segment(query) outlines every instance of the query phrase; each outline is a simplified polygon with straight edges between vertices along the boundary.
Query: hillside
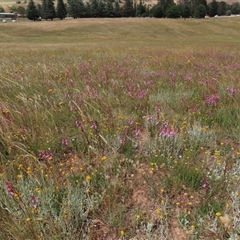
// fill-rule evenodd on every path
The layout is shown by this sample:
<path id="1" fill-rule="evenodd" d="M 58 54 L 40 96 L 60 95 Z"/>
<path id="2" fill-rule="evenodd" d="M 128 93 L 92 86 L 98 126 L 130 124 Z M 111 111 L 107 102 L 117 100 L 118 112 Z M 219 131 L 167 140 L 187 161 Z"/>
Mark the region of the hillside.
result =
<path id="1" fill-rule="evenodd" d="M 17 6 L 22 6 L 26 7 L 28 3 L 24 4 L 25 0 L 20 0 L 21 4 L 16 4 L 16 1 L 10 0 L 2 0 L 0 3 L 1 7 L 2 5 L 7 12 L 8 8 L 14 5 Z M 146 3 L 145 4 L 149 5 L 153 5 L 157 4 L 158 1 L 156 0 L 148 0 L 144 2 Z M 240 2 L 240 0 L 226 0 L 225 2 L 229 4 L 231 4 L 235 2 Z M 41 0 L 36 0 L 33 2 L 38 3 L 42 4 L 41 3 Z M 211 2 L 211 0 L 206 1 L 209 2 Z M 137 0 L 138 3 L 139 0 Z M 176 0 L 175 0 L 176 2 L 178 1 Z M 55 3 L 56 5 L 56 0 Z"/>

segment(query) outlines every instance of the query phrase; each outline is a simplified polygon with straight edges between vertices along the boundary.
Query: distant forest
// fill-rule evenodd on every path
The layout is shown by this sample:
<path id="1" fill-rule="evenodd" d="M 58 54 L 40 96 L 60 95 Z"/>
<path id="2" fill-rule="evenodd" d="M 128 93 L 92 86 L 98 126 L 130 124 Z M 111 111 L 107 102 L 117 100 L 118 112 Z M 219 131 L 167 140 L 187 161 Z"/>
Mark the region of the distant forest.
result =
<path id="1" fill-rule="evenodd" d="M 80 0 L 69 0 L 65 2 L 62 0 L 56 0 L 56 5 L 53 0 L 42 0 L 41 4 L 33 2 L 35 0 L 29 0 L 26 10 L 23 6 L 16 7 L 12 7 L 11 11 L 16 13 L 20 16 L 26 17 L 31 20 L 35 21 L 45 19 L 47 20 L 57 18 L 63 19 L 67 17 L 80 18 L 109 18 L 132 17 L 178 18 L 192 18 L 190 17 L 199 18 L 221 16 L 240 15 L 240 4 L 236 2 L 228 5 L 225 1 L 219 1 L 213 0 L 209 3 L 205 0 L 180 0 L 176 3 L 172 0 L 160 0 L 154 5 L 148 4 L 143 0 L 138 1 L 128 0 L 91 0 L 87 2 Z M 0 6 L 0 12 L 4 12 L 4 8 Z"/>

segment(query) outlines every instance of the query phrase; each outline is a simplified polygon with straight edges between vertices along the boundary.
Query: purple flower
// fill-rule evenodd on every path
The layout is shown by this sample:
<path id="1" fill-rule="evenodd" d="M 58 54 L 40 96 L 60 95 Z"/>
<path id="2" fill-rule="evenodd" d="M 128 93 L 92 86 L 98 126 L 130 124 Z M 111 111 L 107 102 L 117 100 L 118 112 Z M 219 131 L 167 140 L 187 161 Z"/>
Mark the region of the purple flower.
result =
<path id="1" fill-rule="evenodd" d="M 147 118 L 148 121 L 150 121 L 154 118 L 153 117 L 150 113 Z"/>
<path id="2" fill-rule="evenodd" d="M 172 137 L 176 135 L 178 131 L 176 128 L 169 126 L 167 121 L 163 122 L 162 126 L 163 124 L 163 126 L 160 131 L 159 135 L 163 137 Z"/>
<path id="3" fill-rule="evenodd" d="M 61 145 L 67 146 L 68 144 L 68 140 L 66 138 L 62 138 L 61 143 L 63 144 Z"/>
<path id="4" fill-rule="evenodd" d="M 53 153 L 51 151 L 47 150 L 43 151 L 39 151 L 39 160 L 45 161 L 48 160 L 52 160 L 53 156 Z"/>
<path id="5" fill-rule="evenodd" d="M 207 97 L 205 101 L 208 105 L 215 106 L 217 106 L 217 104 L 220 98 L 220 96 L 217 92 L 216 94 L 213 94 Z"/>
<path id="6" fill-rule="evenodd" d="M 134 123 L 133 119 L 129 119 L 128 122 L 129 125 L 132 125 Z"/>
<path id="7" fill-rule="evenodd" d="M 13 197 L 16 191 L 15 192 L 15 187 L 8 181 L 6 181 L 4 185 L 5 187 L 6 193 L 9 195 Z"/>
<path id="8" fill-rule="evenodd" d="M 92 121 L 91 129 L 92 128 L 95 130 L 99 129 L 98 128 L 96 121 Z"/>
<path id="9" fill-rule="evenodd" d="M 232 86 L 228 86 L 226 89 L 227 93 L 228 92 L 234 97 L 236 93 L 237 89 L 236 88 Z"/>
<path id="10" fill-rule="evenodd" d="M 136 136 L 139 136 L 141 133 L 140 127 L 136 126 L 135 133 Z"/>
<path id="11" fill-rule="evenodd" d="M 211 188 L 211 187 L 206 177 L 204 176 L 201 181 L 202 184 L 202 188 L 207 189 Z"/>
<path id="12" fill-rule="evenodd" d="M 83 132 L 83 128 L 84 129 L 82 124 L 80 120 L 78 119 L 76 119 L 75 122 L 76 126 L 79 127 Z"/>
<path id="13" fill-rule="evenodd" d="M 33 208 L 36 209 L 37 209 L 37 204 L 39 201 L 39 199 L 35 196 L 33 196 L 35 195 L 31 193 L 30 195 L 30 199 L 33 205 Z"/>

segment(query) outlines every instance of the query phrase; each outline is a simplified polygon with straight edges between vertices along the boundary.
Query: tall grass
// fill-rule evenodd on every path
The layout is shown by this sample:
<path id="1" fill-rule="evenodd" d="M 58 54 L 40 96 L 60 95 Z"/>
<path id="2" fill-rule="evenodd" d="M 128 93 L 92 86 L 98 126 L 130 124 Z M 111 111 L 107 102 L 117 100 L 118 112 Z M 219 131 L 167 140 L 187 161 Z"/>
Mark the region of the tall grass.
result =
<path id="1" fill-rule="evenodd" d="M 86 30 L 84 34 L 88 33 L 93 42 L 79 44 L 69 39 L 70 44 L 55 44 L 47 36 L 42 36 L 42 43 L 31 43 L 26 47 L 25 36 L 19 35 L 9 43 L 3 42 L 8 48 L 1 49 L 0 68 L 1 95 L 0 100 L 0 230 L 0 239 L 181 239 L 239 239 L 239 160 L 240 156 L 239 141 L 239 87 L 238 74 L 240 67 L 238 60 L 240 56 L 238 42 L 234 43 L 231 39 L 237 39 L 237 34 L 231 36 L 224 42 L 218 41 L 209 46 L 215 36 L 209 33 L 196 43 L 195 37 L 184 43 L 181 39 L 181 35 L 188 35 L 189 24 L 201 24 L 215 29 L 215 19 L 207 22 L 196 20 L 182 21 L 178 30 L 180 37 L 167 43 L 167 38 L 175 35 L 171 32 L 161 36 L 162 42 L 148 35 L 149 45 L 143 41 L 137 34 L 149 24 L 153 33 L 158 31 L 157 24 L 166 24 L 168 20 L 131 20 L 124 19 L 119 22 L 121 28 L 113 33 L 105 28 L 101 34 L 109 40 L 93 40 L 94 33 Z M 58 42 L 66 42 L 68 38 L 64 35 L 65 31 L 75 33 L 78 40 L 82 37 L 75 30 L 81 30 L 81 26 L 71 29 L 70 19 L 65 25 Z M 121 35 L 121 29 L 129 29 L 129 23 L 133 24 L 140 23 L 140 28 L 114 40 L 107 36 Z M 111 30 L 116 22 L 107 19 L 101 21 Z M 231 19 L 226 23 L 221 20 L 216 30 L 235 21 Z M 179 24 L 179 20 L 171 21 L 174 30 Z M 11 35 L 12 24 L 8 29 L 4 29 L 5 33 Z M 19 24 L 14 27 L 19 32 L 24 23 Z M 125 39 L 136 39 L 136 42 L 124 43 Z M 95 20 L 85 20 L 97 27 Z M 41 34 L 49 30 L 41 28 Z M 192 31 L 197 33 L 198 29 Z"/>

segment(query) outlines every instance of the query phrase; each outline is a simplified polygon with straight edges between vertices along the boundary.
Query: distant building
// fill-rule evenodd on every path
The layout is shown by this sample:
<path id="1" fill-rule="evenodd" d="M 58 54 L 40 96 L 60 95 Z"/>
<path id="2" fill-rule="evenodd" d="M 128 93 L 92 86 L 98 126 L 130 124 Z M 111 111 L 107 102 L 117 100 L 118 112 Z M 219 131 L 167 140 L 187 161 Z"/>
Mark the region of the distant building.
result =
<path id="1" fill-rule="evenodd" d="M 10 19 L 15 20 L 17 16 L 15 13 L 11 13 L 3 12 L 4 13 L 0 13 L 0 17 L 2 20 L 2 22 L 6 23 L 6 21 L 7 23 L 6 18 L 12 18 Z"/>

